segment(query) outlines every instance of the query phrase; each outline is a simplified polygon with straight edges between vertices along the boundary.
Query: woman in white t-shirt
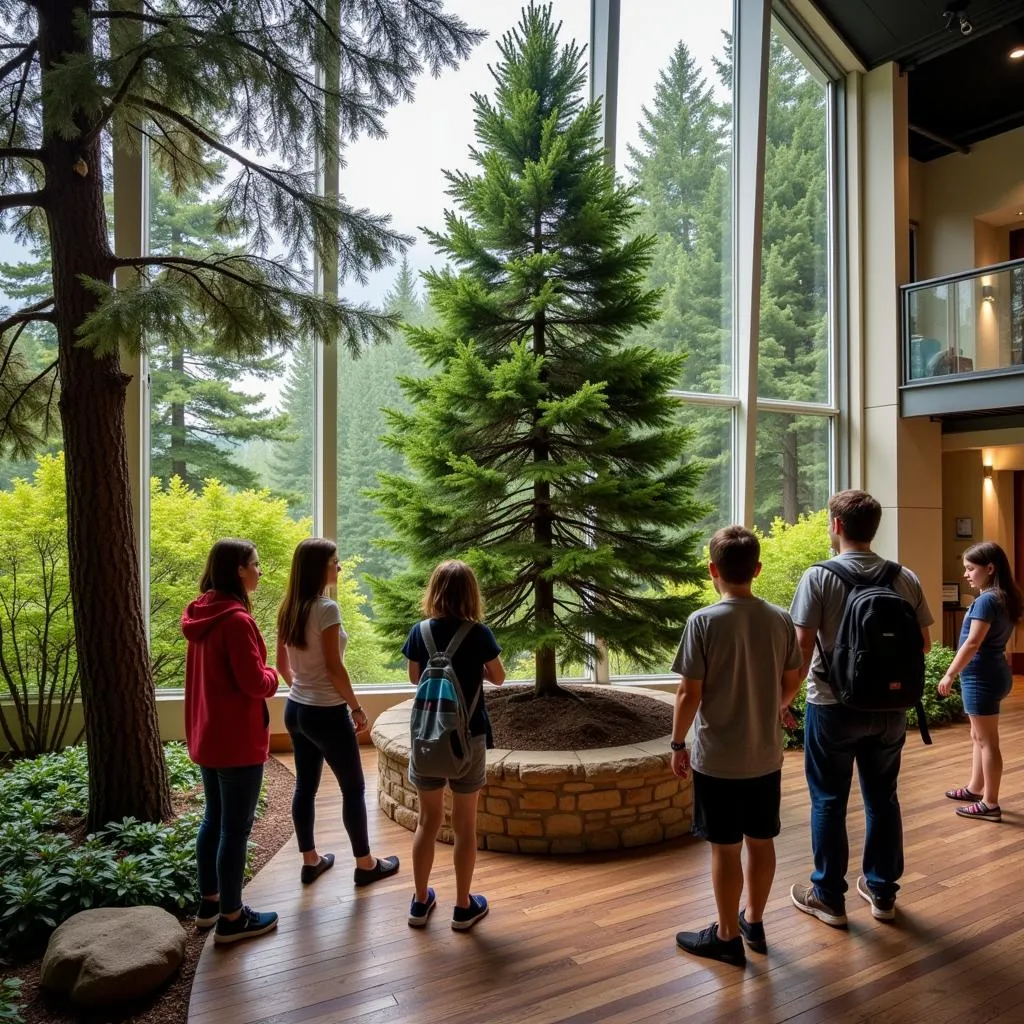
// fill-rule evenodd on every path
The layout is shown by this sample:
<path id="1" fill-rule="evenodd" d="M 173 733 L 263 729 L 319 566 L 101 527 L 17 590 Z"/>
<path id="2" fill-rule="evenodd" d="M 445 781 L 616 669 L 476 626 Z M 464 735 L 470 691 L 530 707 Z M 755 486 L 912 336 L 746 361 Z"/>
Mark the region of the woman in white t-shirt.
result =
<path id="1" fill-rule="evenodd" d="M 277 670 L 290 687 L 284 721 L 292 741 L 297 779 L 292 802 L 292 816 L 302 860 L 301 882 L 309 885 L 334 864 L 334 854 L 319 855 L 314 840 L 315 799 L 325 760 L 340 784 L 342 795 L 342 819 L 356 860 L 354 884 L 366 885 L 399 871 L 398 857 L 375 858 L 371 853 L 368 837 L 364 780 L 356 732 L 368 729 L 368 719 L 357 701 L 343 658 L 347 640 L 337 603 L 326 596 L 327 589 L 336 585 L 339 568 L 336 545 L 326 538 L 303 539 L 294 552 L 288 586 L 277 617 Z"/>

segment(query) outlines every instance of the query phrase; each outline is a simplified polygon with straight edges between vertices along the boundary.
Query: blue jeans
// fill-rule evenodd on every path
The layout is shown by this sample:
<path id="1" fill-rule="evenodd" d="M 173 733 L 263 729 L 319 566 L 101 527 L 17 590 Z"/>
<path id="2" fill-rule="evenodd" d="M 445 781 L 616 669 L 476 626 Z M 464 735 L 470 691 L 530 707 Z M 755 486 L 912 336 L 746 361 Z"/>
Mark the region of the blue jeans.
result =
<path id="1" fill-rule="evenodd" d="M 252 828 L 265 766 L 261 763 L 256 765 L 215 769 L 200 767 L 205 795 L 205 811 L 197 836 L 196 849 L 200 895 L 205 896 L 219 892 L 221 913 L 229 914 L 241 908 L 247 843 Z"/>
<path id="2" fill-rule="evenodd" d="M 314 850 L 315 801 L 325 760 L 338 781 L 342 796 L 342 820 L 350 841 L 353 855 L 357 858 L 369 855 L 370 848 L 365 800 L 365 785 L 358 742 L 347 705 L 323 706 L 309 706 L 287 699 L 284 720 L 292 741 L 296 779 L 292 803 L 292 816 L 300 853 Z"/>
<path id="3" fill-rule="evenodd" d="M 811 826 L 814 869 L 810 879 L 821 901 L 836 909 L 844 907 L 849 850 L 846 820 L 854 766 L 856 762 L 865 809 L 866 832 L 863 856 L 863 874 L 871 891 L 882 898 L 894 897 L 904 868 L 902 823 L 897 791 L 897 783 L 906 731 L 906 712 L 866 712 L 835 705 L 807 705 L 805 720 L 805 768 L 811 801 Z"/>

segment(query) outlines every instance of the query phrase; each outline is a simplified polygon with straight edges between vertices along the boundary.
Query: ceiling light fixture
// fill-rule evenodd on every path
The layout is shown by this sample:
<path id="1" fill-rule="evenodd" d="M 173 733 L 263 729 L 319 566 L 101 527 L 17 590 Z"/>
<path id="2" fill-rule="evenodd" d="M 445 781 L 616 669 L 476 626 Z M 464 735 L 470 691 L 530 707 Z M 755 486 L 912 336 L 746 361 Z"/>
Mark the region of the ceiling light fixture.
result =
<path id="1" fill-rule="evenodd" d="M 1009 59 L 1013 61 L 1019 61 L 1024 60 L 1024 45 L 1013 48 L 1009 53 Z"/>

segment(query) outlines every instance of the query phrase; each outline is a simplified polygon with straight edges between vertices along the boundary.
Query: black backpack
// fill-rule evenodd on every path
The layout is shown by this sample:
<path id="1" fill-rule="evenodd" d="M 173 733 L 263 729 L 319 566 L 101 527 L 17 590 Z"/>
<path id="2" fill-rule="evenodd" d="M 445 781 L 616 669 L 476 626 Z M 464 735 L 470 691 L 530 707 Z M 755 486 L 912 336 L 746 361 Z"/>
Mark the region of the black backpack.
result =
<path id="1" fill-rule="evenodd" d="M 903 567 L 887 560 L 871 578 L 854 573 L 838 559 L 815 563 L 840 579 L 848 590 L 831 657 L 827 657 L 819 636 L 816 641 L 826 679 L 840 703 L 851 708 L 870 711 L 916 710 L 919 729 L 926 745 L 931 743 L 922 703 L 925 681 L 925 662 L 922 632 L 913 606 L 892 587 Z"/>

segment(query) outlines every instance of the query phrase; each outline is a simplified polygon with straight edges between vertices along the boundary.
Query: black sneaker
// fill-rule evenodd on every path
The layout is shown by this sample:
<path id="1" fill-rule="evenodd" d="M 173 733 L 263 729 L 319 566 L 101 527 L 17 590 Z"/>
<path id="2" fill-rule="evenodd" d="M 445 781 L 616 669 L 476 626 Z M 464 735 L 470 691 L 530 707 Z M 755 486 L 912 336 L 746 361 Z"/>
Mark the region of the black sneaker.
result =
<path id="1" fill-rule="evenodd" d="M 469 896 L 469 908 L 454 907 L 451 925 L 452 929 L 458 931 L 468 931 L 489 912 L 489 907 L 485 897 L 478 894 Z"/>
<path id="2" fill-rule="evenodd" d="M 869 887 L 864 876 L 859 876 L 856 885 L 857 892 L 871 905 L 873 918 L 880 920 L 890 921 L 895 919 L 895 897 L 882 897 L 875 894 Z"/>
<path id="3" fill-rule="evenodd" d="M 244 905 L 238 918 L 229 920 L 222 916 L 218 919 L 214 936 L 215 944 L 227 944 L 261 936 L 275 929 L 278 924 L 278 914 L 274 912 L 257 912 Z"/>
<path id="4" fill-rule="evenodd" d="M 845 907 L 831 907 L 821 900 L 813 886 L 794 884 L 791 889 L 791 900 L 798 909 L 833 927 L 847 927 L 847 916 L 845 912 Z"/>
<path id="5" fill-rule="evenodd" d="M 195 917 L 195 926 L 199 929 L 207 929 L 214 926 L 217 922 L 219 917 L 219 900 L 212 900 L 203 898 L 201 901 Z"/>
<path id="6" fill-rule="evenodd" d="M 735 966 L 744 967 L 747 963 L 742 939 L 738 936 L 729 940 L 723 940 L 718 937 L 718 923 L 714 923 L 698 932 L 681 932 L 676 934 L 676 944 L 680 949 L 697 956 L 716 960 Z"/>
<path id="7" fill-rule="evenodd" d="M 374 867 L 370 869 L 354 868 L 354 881 L 356 886 L 366 886 L 397 873 L 399 869 L 399 858 L 395 856 L 383 858 L 378 858 Z"/>
<path id="8" fill-rule="evenodd" d="M 319 862 L 313 865 L 303 865 L 301 869 L 301 881 L 303 885 L 309 885 L 316 881 L 321 875 L 332 867 L 335 861 L 335 856 L 331 853 L 326 853 L 321 856 Z"/>
<path id="9" fill-rule="evenodd" d="M 762 954 L 767 954 L 767 945 L 763 922 L 750 923 L 746 920 L 745 909 L 740 911 L 738 922 L 739 928 L 747 945 L 752 951 Z"/>
<path id="10" fill-rule="evenodd" d="M 408 922 L 411 927 L 421 928 L 426 926 L 430 913 L 436 908 L 436 895 L 433 887 L 428 887 L 426 901 L 418 901 L 414 895 L 411 901 Z"/>

